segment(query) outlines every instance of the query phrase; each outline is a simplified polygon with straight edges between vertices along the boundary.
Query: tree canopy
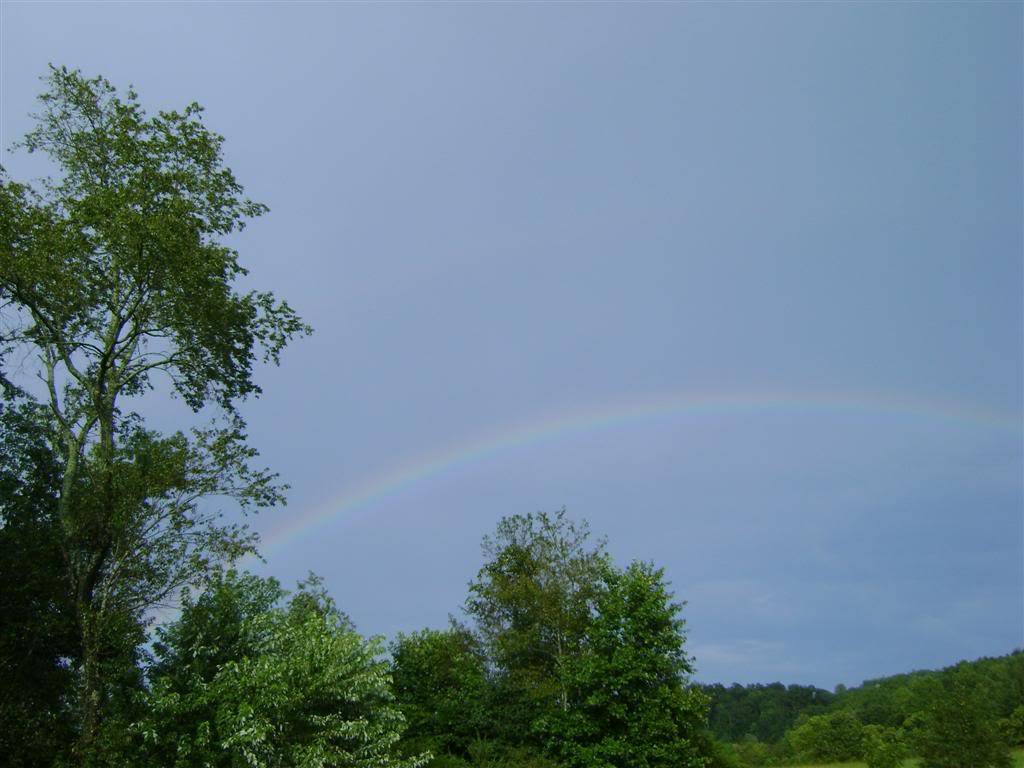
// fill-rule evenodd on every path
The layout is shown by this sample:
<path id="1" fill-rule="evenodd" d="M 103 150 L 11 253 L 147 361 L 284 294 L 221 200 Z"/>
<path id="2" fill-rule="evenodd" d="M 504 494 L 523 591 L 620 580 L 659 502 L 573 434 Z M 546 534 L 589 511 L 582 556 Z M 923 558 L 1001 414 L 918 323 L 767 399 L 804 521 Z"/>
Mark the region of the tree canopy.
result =
<path id="1" fill-rule="evenodd" d="M 483 544 L 485 562 L 471 586 L 465 609 L 475 624 L 486 659 L 492 693 L 485 699 L 491 737 L 508 746 L 527 747 L 559 764 L 583 768 L 697 766 L 705 764 L 700 735 L 706 723 L 706 699 L 688 683 L 693 667 L 685 651 L 681 605 L 674 602 L 662 571 L 641 562 L 622 569 L 613 564 L 603 541 L 591 542 L 588 523 L 571 519 L 564 509 L 554 514 L 538 513 L 503 518 Z M 402 667 L 410 662 L 396 654 L 396 679 L 412 680 Z M 402 705 L 416 705 L 413 691 L 399 693 Z"/>
<path id="2" fill-rule="evenodd" d="M 447 754 L 467 758 L 474 742 L 494 735 L 496 728 L 490 716 L 493 709 L 485 655 L 478 638 L 464 626 L 454 625 L 445 630 L 424 630 L 406 634 L 400 633 L 391 645 L 392 671 L 395 693 L 407 721 L 405 743 L 411 752 L 426 750 L 439 755 Z"/>
<path id="3" fill-rule="evenodd" d="M 145 718 L 134 727 L 143 736 L 143 755 L 152 764 L 185 767 L 231 766 L 324 768 L 341 765 L 356 768 L 414 768 L 427 760 L 425 754 L 399 760 L 391 750 L 404 728 L 404 718 L 392 699 L 387 663 L 379 659 L 381 641 L 361 639 L 344 616 L 315 592 L 301 591 L 283 606 L 284 593 L 276 581 L 230 572 L 210 585 L 197 599 L 186 598 L 180 619 L 158 632 L 156 663 L 150 674 L 151 686 L 145 697 Z"/>
<path id="4" fill-rule="evenodd" d="M 594 611 L 581 652 L 566 661 L 560 672 L 570 693 L 570 706 L 556 712 L 544 726 L 551 751 L 563 759 L 566 765 L 582 768 L 604 768 L 608 766 L 655 768 L 705 765 L 699 736 L 706 724 L 707 701 L 698 689 L 685 685 L 694 669 L 685 651 L 681 605 L 673 601 L 662 570 L 636 561 L 623 570 L 608 566 L 594 605 Z"/>

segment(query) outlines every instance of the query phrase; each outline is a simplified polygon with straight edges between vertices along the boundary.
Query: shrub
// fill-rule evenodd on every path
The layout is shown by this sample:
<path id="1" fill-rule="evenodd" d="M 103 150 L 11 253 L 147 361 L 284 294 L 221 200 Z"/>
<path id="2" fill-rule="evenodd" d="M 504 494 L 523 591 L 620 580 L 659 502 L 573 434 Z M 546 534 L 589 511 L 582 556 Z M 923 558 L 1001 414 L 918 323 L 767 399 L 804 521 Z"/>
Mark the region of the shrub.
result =
<path id="1" fill-rule="evenodd" d="M 811 717 L 790 731 L 787 737 L 799 758 L 813 761 L 838 762 L 860 759 L 862 752 L 862 725 L 855 715 L 846 711 L 839 711 L 833 713 Z"/>
<path id="2" fill-rule="evenodd" d="M 360 637 L 312 579 L 284 606 L 284 593 L 276 581 L 231 572 L 214 582 L 196 599 L 186 596 L 180 618 L 158 632 L 150 689 L 145 696 L 146 717 L 134 729 L 143 738 L 142 753 L 132 764 L 174 766 L 178 768 L 213 768 L 344 765 L 350 768 L 418 768 L 428 761 L 428 754 L 402 759 L 393 754 L 405 721 L 393 700 L 387 666 L 380 658 L 380 643 Z"/>
<path id="3" fill-rule="evenodd" d="M 1020 705 L 1011 713 L 1009 717 L 998 720 L 999 727 L 1007 743 L 1012 747 L 1024 745 L 1024 705 Z"/>
<path id="4" fill-rule="evenodd" d="M 754 736 L 749 734 L 742 741 L 734 745 L 734 754 L 742 765 L 752 768 L 769 764 L 771 761 L 771 750 L 768 744 L 761 742 Z"/>
<path id="5" fill-rule="evenodd" d="M 906 754 L 906 750 L 902 732 L 898 729 L 876 725 L 867 725 L 863 729 L 862 753 L 868 768 L 898 768 Z"/>

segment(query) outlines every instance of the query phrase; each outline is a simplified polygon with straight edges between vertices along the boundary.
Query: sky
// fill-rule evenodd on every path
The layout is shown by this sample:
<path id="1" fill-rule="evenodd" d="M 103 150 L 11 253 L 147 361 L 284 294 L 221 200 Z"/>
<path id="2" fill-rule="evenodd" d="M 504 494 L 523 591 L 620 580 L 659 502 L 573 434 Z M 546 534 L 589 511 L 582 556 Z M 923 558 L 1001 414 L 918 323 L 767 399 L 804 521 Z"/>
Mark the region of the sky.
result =
<path id="1" fill-rule="evenodd" d="M 233 241 L 250 273 L 244 284 L 284 296 L 316 330 L 257 375 L 265 395 L 243 407 L 254 446 L 291 487 L 288 506 L 256 517 L 266 562 L 253 567 L 289 584 L 315 570 L 363 633 L 392 636 L 459 617 L 469 582 L 483 563 L 479 544 L 502 516 L 562 508 L 588 521 L 620 564 L 643 558 L 664 567 L 683 608 L 698 681 L 852 684 L 871 678 L 1024 647 L 1024 299 L 1024 162 L 1024 5 L 1017 3 L 370 3 L 4 2 L 0 6 L 0 129 L 7 172 L 23 181 L 40 172 L 38 163 L 6 148 L 29 128 L 48 62 L 135 87 L 150 111 L 202 103 L 208 127 L 226 136 L 225 157 L 250 196 L 271 208 Z M 139 405 L 153 425 L 173 430 L 190 421 L 182 403 L 152 397 Z"/>

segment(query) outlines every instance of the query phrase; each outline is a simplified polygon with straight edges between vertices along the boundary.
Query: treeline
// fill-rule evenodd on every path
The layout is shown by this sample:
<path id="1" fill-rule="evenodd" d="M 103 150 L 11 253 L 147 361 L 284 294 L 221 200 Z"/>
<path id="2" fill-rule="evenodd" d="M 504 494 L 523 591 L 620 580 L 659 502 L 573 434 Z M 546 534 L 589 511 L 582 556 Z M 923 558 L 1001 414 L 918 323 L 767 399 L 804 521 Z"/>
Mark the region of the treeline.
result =
<path id="1" fill-rule="evenodd" d="M 810 686 L 776 684 L 755 684 L 743 686 L 736 683 L 728 687 L 718 683 L 701 685 L 701 689 L 710 699 L 709 728 L 716 738 L 724 742 L 739 742 L 751 736 L 761 742 L 773 743 L 780 740 L 801 715 L 814 715 L 824 713 L 836 698 L 832 692 Z"/>
<path id="2" fill-rule="evenodd" d="M 403 742 L 407 754 L 431 751 L 436 766 L 494 765 L 523 766 L 696 766 L 704 764 L 706 698 L 687 684 L 692 662 L 684 651 L 683 623 L 661 570 L 640 561 L 621 569 L 613 564 L 601 541 L 591 544 L 586 523 L 571 521 L 563 511 L 554 515 L 540 514 L 505 518 L 484 545 L 487 560 L 470 586 L 465 608 L 469 626 L 454 621 L 446 631 L 428 630 L 399 636 L 392 645 L 394 691 L 409 725 Z"/>
<path id="3" fill-rule="evenodd" d="M 0 469 L 0 566 L 21 580 L 3 585 L 4 626 L 0 633 L 0 750 L 9 766 L 89 765 L 222 766 L 481 767 L 537 768 L 641 765 L 668 768 L 704 766 L 712 745 L 705 731 L 707 699 L 687 682 L 693 666 L 684 649 L 683 622 L 661 570 L 640 561 L 621 569 L 610 560 L 603 542 L 591 542 L 586 522 L 574 522 L 563 512 L 509 517 L 484 542 L 486 561 L 471 584 L 464 609 L 468 622 L 400 635 L 387 647 L 379 638 L 363 638 L 314 576 L 290 594 L 275 580 L 227 569 L 208 573 L 199 591 L 185 590 L 179 617 L 157 628 L 148 648 L 142 620 L 105 625 L 100 717 L 87 753 L 79 752 L 84 727 L 82 647 L 76 629 L 73 596 L 61 569 L 52 490 L 54 459 L 32 427 L 38 406 L 8 402 L 0 416 L 0 445 L 6 460 Z"/>
<path id="4" fill-rule="evenodd" d="M 937 765 L 1006 765 L 1006 746 L 1024 746 L 1024 650 L 1004 656 L 967 661 L 939 670 L 914 672 L 866 681 L 855 688 L 838 687 L 834 693 L 808 686 L 760 685 L 701 685 L 710 700 L 709 727 L 728 762 L 752 766 L 865 759 L 870 765 L 887 766 L 912 753 L 927 758 Z M 961 744 L 959 762 L 942 763 L 952 744 Z"/>

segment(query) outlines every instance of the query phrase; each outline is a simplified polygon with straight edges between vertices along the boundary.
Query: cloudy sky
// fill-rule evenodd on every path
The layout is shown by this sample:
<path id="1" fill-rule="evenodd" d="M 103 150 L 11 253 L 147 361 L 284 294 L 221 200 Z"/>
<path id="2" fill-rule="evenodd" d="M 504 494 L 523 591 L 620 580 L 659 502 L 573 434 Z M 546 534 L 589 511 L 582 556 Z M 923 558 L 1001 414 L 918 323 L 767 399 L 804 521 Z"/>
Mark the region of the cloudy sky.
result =
<path id="1" fill-rule="evenodd" d="M 135 86 L 151 110 L 203 103 L 208 125 L 227 137 L 226 157 L 250 195 L 272 209 L 236 240 L 254 286 L 273 289 L 301 312 L 317 332 L 286 351 L 282 367 L 259 372 L 266 396 L 245 408 L 255 445 L 292 486 L 288 508 L 260 516 L 267 572 L 291 582 L 314 569 L 364 632 L 385 634 L 446 623 L 481 563 L 479 541 L 503 515 L 561 508 L 588 520 L 620 562 L 642 557 L 664 566 L 686 608 L 690 645 L 703 681 L 842 683 L 1011 650 L 1024 644 L 1024 481 L 1022 477 L 1022 5 L 1018 3 L 801 4 L 565 3 L 6 3 L 0 9 L 0 127 L 5 148 L 26 129 L 49 61 Z M 145 402 L 151 422 L 169 429 L 188 421 L 177 403 Z M 2 162 L 16 179 L 31 176 L 38 166 L 6 151 Z"/>

